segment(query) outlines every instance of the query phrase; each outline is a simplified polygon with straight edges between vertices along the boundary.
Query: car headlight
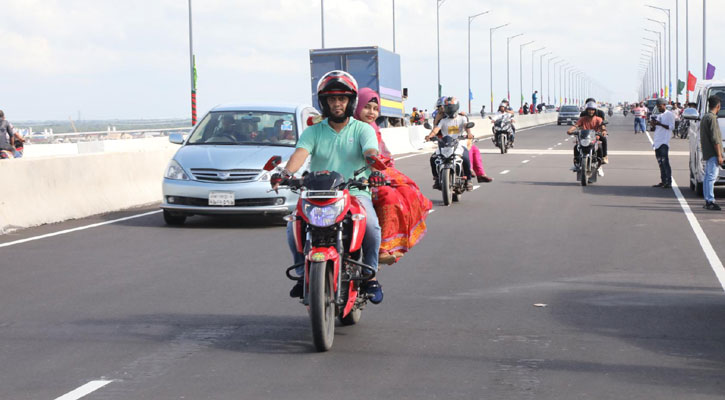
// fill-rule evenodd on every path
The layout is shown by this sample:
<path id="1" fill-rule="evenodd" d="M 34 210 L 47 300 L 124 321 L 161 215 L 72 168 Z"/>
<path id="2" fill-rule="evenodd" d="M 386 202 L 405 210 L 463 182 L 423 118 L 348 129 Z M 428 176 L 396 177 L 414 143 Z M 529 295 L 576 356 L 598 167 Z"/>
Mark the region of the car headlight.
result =
<path id="1" fill-rule="evenodd" d="M 344 206 L 344 200 L 342 199 L 334 203 L 326 206 L 317 206 L 305 201 L 303 205 L 303 212 L 311 225 L 319 227 L 327 227 L 333 225 L 343 210 Z"/>
<path id="2" fill-rule="evenodd" d="M 176 161 L 172 159 L 167 167 L 164 177 L 168 179 L 179 180 L 189 180 L 188 176 L 181 166 Z"/>
<path id="3" fill-rule="evenodd" d="M 271 177 L 271 173 L 267 171 L 263 171 L 259 177 L 259 181 L 264 182 L 269 182 Z"/>

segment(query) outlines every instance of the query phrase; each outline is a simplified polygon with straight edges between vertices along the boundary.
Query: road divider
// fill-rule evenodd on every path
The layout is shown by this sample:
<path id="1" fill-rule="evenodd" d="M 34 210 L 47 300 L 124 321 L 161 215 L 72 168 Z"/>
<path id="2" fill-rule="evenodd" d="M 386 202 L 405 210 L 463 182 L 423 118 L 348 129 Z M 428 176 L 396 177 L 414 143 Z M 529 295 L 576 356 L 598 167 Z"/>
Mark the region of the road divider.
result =
<path id="1" fill-rule="evenodd" d="M 0 162 L 0 174 L 7 189 L 0 200 L 0 234 L 13 230 L 122 210 L 159 202 L 162 196 L 161 187 L 165 168 L 178 147 L 164 137 L 130 140 L 89 141 L 74 144 L 32 145 L 33 156 Z M 382 137 L 392 154 L 397 155 L 417 152 L 426 147 L 424 138 L 430 131 L 421 126 L 399 128 L 386 128 L 381 130 Z M 555 122 L 557 117 L 556 112 L 538 115 L 516 116 L 516 128 L 523 129 Z M 477 124 L 472 130 L 476 137 L 491 136 L 491 124 L 489 120 L 475 116 L 470 119 Z"/>

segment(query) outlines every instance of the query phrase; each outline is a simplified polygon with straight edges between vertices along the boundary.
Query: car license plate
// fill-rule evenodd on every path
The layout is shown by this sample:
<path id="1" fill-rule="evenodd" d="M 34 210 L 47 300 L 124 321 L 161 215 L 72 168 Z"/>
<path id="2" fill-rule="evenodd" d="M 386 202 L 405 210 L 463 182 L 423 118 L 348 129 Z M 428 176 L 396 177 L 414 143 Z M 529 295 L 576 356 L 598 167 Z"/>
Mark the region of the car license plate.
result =
<path id="1" fill-rule="evenodd" d="M 234 192 L 229 192 L 209 191 L 209 206 L 234 206 L 235 203 Z"/>

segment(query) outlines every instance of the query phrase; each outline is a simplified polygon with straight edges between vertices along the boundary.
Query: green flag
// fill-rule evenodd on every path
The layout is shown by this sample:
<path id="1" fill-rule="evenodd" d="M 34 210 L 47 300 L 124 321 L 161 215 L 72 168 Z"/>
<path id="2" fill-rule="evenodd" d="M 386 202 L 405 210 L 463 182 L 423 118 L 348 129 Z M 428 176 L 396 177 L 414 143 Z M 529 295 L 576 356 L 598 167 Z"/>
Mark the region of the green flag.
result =
<path id="1" fill-rule="evenodd" d="M 685 82 L 682 81 L 678 79 L 678 83 L 677 92 L 678 95 L 682 94 L 682 90 L 683 90 L 685 86 Z"/>

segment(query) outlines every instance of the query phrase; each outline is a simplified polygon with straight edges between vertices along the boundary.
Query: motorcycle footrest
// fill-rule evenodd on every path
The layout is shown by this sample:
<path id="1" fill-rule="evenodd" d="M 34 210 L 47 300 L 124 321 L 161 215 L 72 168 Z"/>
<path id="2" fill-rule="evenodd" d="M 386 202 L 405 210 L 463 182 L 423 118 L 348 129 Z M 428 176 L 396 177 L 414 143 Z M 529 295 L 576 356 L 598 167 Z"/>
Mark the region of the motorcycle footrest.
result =
<path id="1" fill-rule="evenodd" d="M 303 263 L 297 264 L 290 267 L 286 269 L 285 273 L 288 278 L 289 279 L 295 281 L 299 281 L 297 280 L 304 278 L 300 276 L 295 276 L 290 273 L 297 268 L 305 265 L 304 261 Z"/>
<path id="2" fill-rule="evenodd" d="M 363 275 L 360 277 L 351 277 L 350 280 L 353 281 L 366 281 L 371 279 L 375 277 L 376 273 L 374 269 L 370 266 L 366 264 L 353 260 L 349 258 L 345 258 L 344 262 L 350 263 L 361 267 L 363 271 Z"/>

